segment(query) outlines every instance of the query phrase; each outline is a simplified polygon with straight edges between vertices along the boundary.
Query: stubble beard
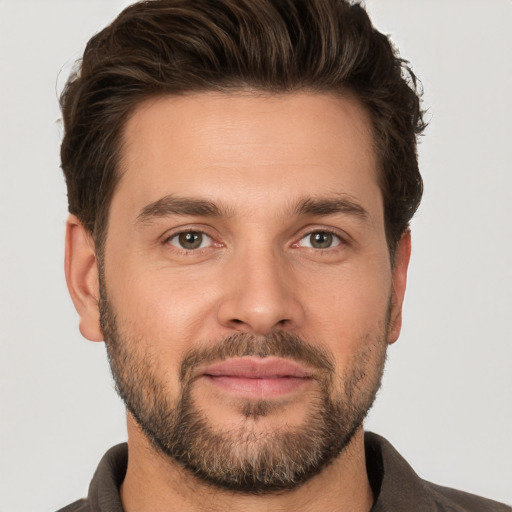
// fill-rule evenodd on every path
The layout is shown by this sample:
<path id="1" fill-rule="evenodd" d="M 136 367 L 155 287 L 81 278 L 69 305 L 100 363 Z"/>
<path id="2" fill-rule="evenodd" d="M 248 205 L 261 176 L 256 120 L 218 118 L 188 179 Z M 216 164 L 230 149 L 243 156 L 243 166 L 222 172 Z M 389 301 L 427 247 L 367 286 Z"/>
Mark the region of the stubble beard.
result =
<path id="1" fill-rule="evenodd" d="M 182 362 L 180 372 L 181 390 L 177 399 L 172 403 L 163 383 L 155 371 L 158 366 L 148 354 L 141 354 L 137 346 L 143 345 L 120 331 L 115 313 L 107 300 L 104 285 L 100 283 L 101 292 L 100 307 L 101 324 L 106 344 L 109 361 L 118 393 L 146 436 L 158 451 L 181 465 L 203 482 L 222 489 L 249 494 L 260 494 L 296 488 L 318 473 L 335 460 L 350 442 L 370 409 L 380 386 L 386 356 L 387 338 L 387 322 L 378 340 L 363 340 L 361 349 L 354 357 L 345 375 L 336 378 L 333 356 L 289 332 L 279 331 L 263 337 L 238 332 L 206 348 L 191 349 Z M 311 397 L 307 414 L 301 425 L 292 427 L 286 425 L 272 430 L 259 430 L 253 427 L 263 417 L 278 413 L 279 405 L 270 400 L 243 400 L 240 410 L 242 421 L 230 430 L 216 430 L 204 412 L 195 404 L 192 394 L 194 386 L 193 370 L 200 364 L 244 356 L 266 357 L 273 356 L 293 359 L 318 369 L 317 390 Z"/>

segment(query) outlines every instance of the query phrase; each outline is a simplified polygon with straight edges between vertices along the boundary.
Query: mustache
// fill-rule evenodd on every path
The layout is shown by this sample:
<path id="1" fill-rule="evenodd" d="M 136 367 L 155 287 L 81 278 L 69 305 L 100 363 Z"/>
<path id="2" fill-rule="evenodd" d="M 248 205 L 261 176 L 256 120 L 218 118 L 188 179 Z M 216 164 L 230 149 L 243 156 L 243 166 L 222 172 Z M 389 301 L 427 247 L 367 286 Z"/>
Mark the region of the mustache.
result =
<path id="1" fill-rule="evenodd" d="M 311 344 L 298 335 L 282 331 L 277 331 L 268 335 L 258 336 L 248 333 L 235 333 L 224 338 L 212 346 L 191 349 L 186 353 L 180 368 L 180 379 L 182 383 L 187 380 L 197 366 L 225 360 L 236 357 L 250 356 L 263 358 L 273 356 L 293 360 L 324 372 L 331 373 L 335 370 L 334 358 L 327 351 L 320 347 Z"/>

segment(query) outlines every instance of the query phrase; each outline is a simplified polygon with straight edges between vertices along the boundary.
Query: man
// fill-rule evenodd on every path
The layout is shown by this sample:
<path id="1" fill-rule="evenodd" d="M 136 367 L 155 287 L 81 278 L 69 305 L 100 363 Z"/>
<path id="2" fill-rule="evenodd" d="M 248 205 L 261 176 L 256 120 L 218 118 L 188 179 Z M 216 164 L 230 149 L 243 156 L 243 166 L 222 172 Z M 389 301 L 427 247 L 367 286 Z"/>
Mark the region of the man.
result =
<path id="1" fill-rule="evenodd" d="M 66 278 L 80 318 L 80 332 L 91 341 L 105 341 L 117 388 L 127 407 L 128 444 L 113 448 L 101 462 L 86 498 L 64 509 L 112 511 L 203 510 L 472 510 L 511 510 L 507 506 L 422 481 L 383 438 L 363 432 L 363 421 L 379 389 L 387 346 L 398 339 L 410 251 L 409 222 L 420 202 L 422 190 L 416 155 L 416 137 L 425 129 L 414 75 L 396 55 L 388 39 L 374 29 L 361 6 L 343 1 L 156 0 L 132 5 L 88 43 L 80 69 L 70 78 L 61 99 L 66 134 L 62 146 L 62 165 L 67 181 L 70 214 L 66 238 Z"/>

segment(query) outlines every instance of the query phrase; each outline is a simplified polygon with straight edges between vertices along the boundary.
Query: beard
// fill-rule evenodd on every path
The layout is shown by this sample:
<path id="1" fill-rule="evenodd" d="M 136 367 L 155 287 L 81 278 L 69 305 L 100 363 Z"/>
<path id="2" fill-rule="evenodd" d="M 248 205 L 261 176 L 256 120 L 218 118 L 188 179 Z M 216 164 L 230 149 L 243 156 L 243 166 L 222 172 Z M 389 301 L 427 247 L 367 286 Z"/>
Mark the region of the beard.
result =
<path id="1" fill-rule="evenodd" d="M 333 355 L 292 333 L 281 330 L 265 336 L 237 333 L 209 345 L 190 349 L 182 360 L 180 368 L 180 391 L 177 398 L 172 401 L 158 370 L 159 365 L 153 356 L 140 350 L 145 343 L 121 332 L 115 312 L 107 299 L 104 286 L 100 281 L 100 317 L 109 360 L 117 391 L 144 434 L 158 451 L 179 464 L 203 482 L 221 489 L 250 494 L 260 494 L 297 488 L 335 460 L 350 442 L 371 408 L 380 385 L 386 356 L 387 338 L 387 322 L 376 340 L 362 339 L 361 348 L 352 359 L 344 376 L 337 376 Z M 265 430 L 255 429 L 257 422 L 266 416 L 279 415 L 280 404 L 272 400 L 244 399 L 240 403 L 241 422 L 227 430 L 216 429 L 206 414 L 198 407 L 193 398 L 194 370 L 200 365 L 243 356 L 264 357 L 274 356 L 291 359 L 315 369 L 316 391 L 311 395 L 304 421 L 298 426 L 285 425 Z"/>

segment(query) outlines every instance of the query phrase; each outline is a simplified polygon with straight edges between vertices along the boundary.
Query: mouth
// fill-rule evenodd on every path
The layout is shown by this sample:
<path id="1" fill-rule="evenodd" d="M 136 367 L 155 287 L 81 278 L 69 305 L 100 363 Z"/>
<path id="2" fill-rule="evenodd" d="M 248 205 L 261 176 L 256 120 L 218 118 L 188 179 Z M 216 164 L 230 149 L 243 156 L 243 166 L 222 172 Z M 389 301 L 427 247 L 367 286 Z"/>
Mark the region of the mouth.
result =
<path id="1" fill-rule="evenodd" d="M 199 376 L 205 379 L 208 383 L 222 391 L 249 398 L 266 399 L 278 397 L 299 391 L 306 385 L 313 381 L 313 372 L 297 363 L 285 359 L 274 357 L 261 358 L 257 357 L 241 357 L 231 359 L 210 365 L 202 370 Z"/>

